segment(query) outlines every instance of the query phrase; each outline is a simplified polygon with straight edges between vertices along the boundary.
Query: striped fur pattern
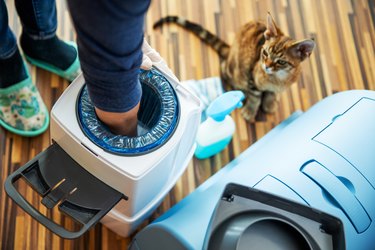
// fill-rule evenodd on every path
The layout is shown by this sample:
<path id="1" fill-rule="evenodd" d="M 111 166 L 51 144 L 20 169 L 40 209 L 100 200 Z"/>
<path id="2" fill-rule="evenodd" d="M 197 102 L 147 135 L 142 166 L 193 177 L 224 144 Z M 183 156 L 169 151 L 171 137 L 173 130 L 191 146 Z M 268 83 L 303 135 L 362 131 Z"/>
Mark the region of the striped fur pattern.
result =
<path id="1" fill-rule="evenodd" d="M 297 41 L 284 34 L 275 23 L 271 15 L 268 14 L 266 23 L 255 21 L 251 21 L 242 26 L 231 46 L 227 44 L 215 35 L 205 29 L 201 26 L 176 16 L 168 16 L 159 20 L 154 26 L 154 28 L 160 27 L 165 23 L 174 23 L 197 35 L 203 41 L 217 51 L 222 60 L 221 65 L 221 78 L 226 86 L 230 85 L 232 88 L 241 90 L 245 93 L 246 99 L 242 112 L 243 117 L 249 121 L 253 121 L 260 107 L 266 113 L 273 113 L 277 108 L 278 94 L 288 88 L 292 83 L 296 82 L 301 71 L 301 62 L 311 55 L 316 43 L 310 39 L 301 40 Z"/>
<path id="2" fill-rule="evenodd" d="M 215 35 L 198 24 L 189 21 L 183 18 L 176 16 L 168 16 L 163 18 L 162 18 L 154 24 L 153 28 L 155 29 L 161 27 L 163 24 L 168 23 L 174 23 L 182 27 L 198 36 L 201 40 L 214 49 L 222 59 L 226 58 L 228 55 L 229 50 L 230 46 Z"/>

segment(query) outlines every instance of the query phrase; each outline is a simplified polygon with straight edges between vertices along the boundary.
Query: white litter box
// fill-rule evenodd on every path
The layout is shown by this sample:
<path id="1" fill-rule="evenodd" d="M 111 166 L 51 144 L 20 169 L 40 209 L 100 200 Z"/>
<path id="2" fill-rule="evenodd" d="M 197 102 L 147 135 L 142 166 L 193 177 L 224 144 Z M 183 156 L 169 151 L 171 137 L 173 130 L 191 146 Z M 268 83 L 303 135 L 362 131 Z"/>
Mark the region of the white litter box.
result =
<path id="1" fill-rule="evenodd" d="M 130 138 L 111 134 L 107 128 L 96 119 L 94 108 L 90 101 L 83 76 L 79 76 L 68 88 L 55 104 L 51 112 L 51 129 L 52 145 L 25 165 L 10 175 L 6 182 L 6 191 L 13 200 L 35 219 L 54 232 L 65 238 L 75 238 L 80 236 L 100 220 L 107 227 L 122 236 L 127 236 L 132 232 L 154 211 L 182 174 L 193 154 L 195 137 L 200 120 L 200 101 L 177 82 L 170 78 L 164 77 L 162 72 L 154 68 L 149 71 L 141 71 L 140 76 L 143 93 L 139 115 L 139 136 Z M 70 232 L 41 214 L 19 194 L 14 184 L 20 178 L 25 179 L 42 197 L 41 203 L 50 209 L 57 205 L 60 211 L 72 217 L 84 226 L 78 231 Z"/>

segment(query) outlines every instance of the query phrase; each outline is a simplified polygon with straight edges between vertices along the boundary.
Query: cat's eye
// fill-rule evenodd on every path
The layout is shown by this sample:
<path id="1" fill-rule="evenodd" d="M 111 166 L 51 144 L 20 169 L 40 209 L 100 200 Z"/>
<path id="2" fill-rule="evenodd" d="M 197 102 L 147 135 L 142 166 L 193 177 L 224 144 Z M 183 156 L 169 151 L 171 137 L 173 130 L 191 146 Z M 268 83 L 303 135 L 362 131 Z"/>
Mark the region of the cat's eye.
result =
<path id="1" fill-rule="evenodd" d="M 267 57 L 268 55 L 267 51 L 265 50 L 263 50 L 263 55 Z"/>
<path id="2" fill-rule="evenodd" d="M 278 60 L 277 63 L 281 65 L 285 65 L 287 62 L 283 60 Z"/>

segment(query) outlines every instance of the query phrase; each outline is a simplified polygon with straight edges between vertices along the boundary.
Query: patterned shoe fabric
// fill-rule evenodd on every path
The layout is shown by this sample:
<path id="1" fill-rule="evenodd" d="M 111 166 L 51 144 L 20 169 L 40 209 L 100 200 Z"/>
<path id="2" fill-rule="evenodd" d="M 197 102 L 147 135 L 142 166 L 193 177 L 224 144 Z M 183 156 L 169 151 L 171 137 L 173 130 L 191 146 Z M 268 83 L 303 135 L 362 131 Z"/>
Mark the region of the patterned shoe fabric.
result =
<path id="1" fill-rule="evenodd" d="M 24 80 L 7 88 L 0 89 L 0 125 L 13 133 L 25 136 L 35 136 L 41 134 L 48 128 L 49 122 L 49 116 L 48 111 L 42 99 L 36 86 L 32 82 L 30 76 Z"/>

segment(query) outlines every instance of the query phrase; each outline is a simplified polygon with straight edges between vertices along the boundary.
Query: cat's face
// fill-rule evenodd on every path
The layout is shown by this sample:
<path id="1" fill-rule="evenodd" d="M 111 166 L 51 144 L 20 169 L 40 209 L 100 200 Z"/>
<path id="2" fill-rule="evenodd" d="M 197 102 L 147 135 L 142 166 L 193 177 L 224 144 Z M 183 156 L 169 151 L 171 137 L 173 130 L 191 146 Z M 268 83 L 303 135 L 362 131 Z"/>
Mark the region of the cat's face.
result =
<path id="1" fill-rule="evenodd" d="M 277 77 L 281 80 L 286 79 L 300 64 L 303 60 L 310 56 L 315 45 L 314 41 L 309 39 L 297 41 L 292 39 L 289 37 L 284 35 L 281 31 L 276 25 L 273 19 L 269 13 L 267 21 L 267 29 L 264 34 L 266 41 L 261 51 L 261 59 L 262 67 L 265 73 L 269 75 L 273 75 Z"/>
<path id="2" fill-rule="evenodd" d="M 261 53 L 261 57 L 262 67 L 266 74 L 270 75 L 274 75 L 282 80 L 286 78 L 291 72 L 294 69 L 299 65 L 299 62 L 295 60 L 289 54 L 284 44 L 278 43 L 271 44 L 267 42 L 263 47 Z"/>

